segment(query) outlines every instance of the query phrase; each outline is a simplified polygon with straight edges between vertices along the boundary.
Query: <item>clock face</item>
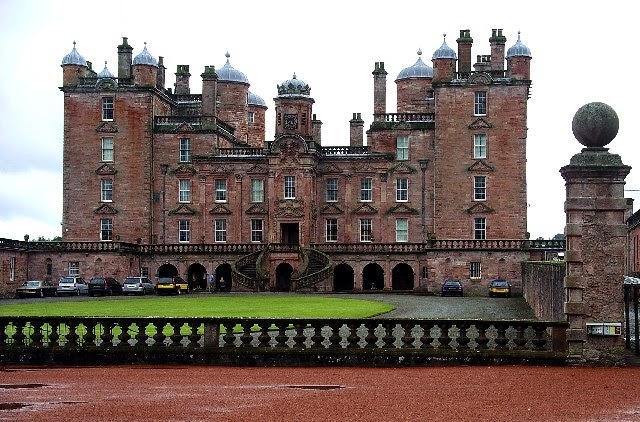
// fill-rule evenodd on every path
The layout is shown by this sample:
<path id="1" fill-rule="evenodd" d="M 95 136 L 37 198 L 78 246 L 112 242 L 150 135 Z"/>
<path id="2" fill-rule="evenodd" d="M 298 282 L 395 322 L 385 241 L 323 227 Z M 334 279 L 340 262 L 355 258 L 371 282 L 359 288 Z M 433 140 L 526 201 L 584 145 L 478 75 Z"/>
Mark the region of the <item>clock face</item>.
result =
<path id="1" fill-rule="evenodd" d="M 284 127 L 287 129 L 297 129 L 298 127 L 298 118 L 297 114 L 285 114 L 284 117 Z"/>

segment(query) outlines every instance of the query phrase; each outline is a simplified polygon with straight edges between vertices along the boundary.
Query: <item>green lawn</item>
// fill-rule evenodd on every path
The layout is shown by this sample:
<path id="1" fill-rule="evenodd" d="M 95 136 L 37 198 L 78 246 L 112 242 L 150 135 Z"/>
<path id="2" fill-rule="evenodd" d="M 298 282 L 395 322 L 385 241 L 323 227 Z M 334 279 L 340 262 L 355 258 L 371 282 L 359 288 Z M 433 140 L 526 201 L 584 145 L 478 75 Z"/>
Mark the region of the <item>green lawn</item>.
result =
<path id="1" fill-rule="evenodd" d="M 364 318 L 387 313 L 395 308 L 391 305 L 375 301 L 353 299 L 306 296 L 263 296 L 259 295 L 235 296 L 194 295 L 188 296 L 117 300 L 88 300 L 69 302 L 54 302 L 6 304 L 0 305 L 0 316 L 102 316 L 125 317 L 155 316 L 166 317 L 245 317 L 268 318 Z"/>

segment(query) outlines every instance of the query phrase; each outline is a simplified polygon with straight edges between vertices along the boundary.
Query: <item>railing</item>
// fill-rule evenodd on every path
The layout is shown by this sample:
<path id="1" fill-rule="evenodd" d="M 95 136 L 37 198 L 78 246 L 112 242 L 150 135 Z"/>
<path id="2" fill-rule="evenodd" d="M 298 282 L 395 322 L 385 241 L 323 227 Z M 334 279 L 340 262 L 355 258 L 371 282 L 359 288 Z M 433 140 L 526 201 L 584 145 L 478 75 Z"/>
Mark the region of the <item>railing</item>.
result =
<path id="1" fill-rule="evenodd" d="M 455 73 L 455 78 L 453 79 L 460 80 L 466 80 L 477 74 L 486 74 L 490 75 L 494 79 L 507 78 L 508 72 L 507 70 L 493 70 L 487 69 L 480 71 L 458 72 Z"/>
<path id="2" fill-rule="evenodd" d="M 567 359 L 566 331 L 569 325 L 564 321 L 510 320 L 413 319 L 329 319 L 195 318 L 146 317 L 136 318 L 86 317 L 0 317 L 0 362 L 32 362 L 37 359 L 74 361 L 85 364 L 162 361 L 199 363 L 204 362 L 224 364 L 249 362 L 258 364 L 270 361 L 281 365 L 330 363 L 357 364 L 393 358 L 399 364 L 422 364 L 437 361 L 460 360 L 469 363 L 492 361 L 502 363 L 518 360 L 532 362 L 541 360 L 563 362 Z"/>
<path id="3" fill-rule="evenodd" d="M 265 153 L 264 149 L 259 147 L 234 147 L 232 148 L 220 148 L 216 149 L 217 155 L 220 156 L 244 156 L 242 157 L 251 156 L 257 156 L 264 157 Z"/>
<path id="4" fill-rule="evenodd" d="M 189 103 L 201 103 L 202 101 L 202 94 L 177 94 L 173 96 L 173 98 L 176 103 L 180 104 Z"/>
<path id="5" fill-rule="evenodd" d="M 291 243 L 271 243 L 267 246 L 270 253 L 298 253 L 301 248 L 299 244 Z"/>
<path id="6" fill-rule="evenodd" d="M 435 122 L 435 113 L 385 113 L 383 114 L 374 114 L 374 121 L 385 122 Z"/>
<path id="7" fill-rule="evenodd" d="M 331 156 L 354 155 L 364 155 L 369 153 L 369 146 L 325 146 L 320 148 L 321 154 L 325 156 Z"/>
<path id="8" fill-rule="evenodd" d="M 264 290 L 265 286 L 264 280 L 259 275 L 257 270 L 257 260 L 262 252 L 262 250 L 258 250 L 247 255 L 241 257 L 233 263 L 232 268 L 236 283 L 245 287 L 251 290 L 258 291 Z M 252 261 L 256 262 L 256 279 L 249 277 L 241 272 L 240 269 Z"/>
<path id="9" fill-rule="evenodd" d="M 119 85 L 133 85 L 133 78 L 119 78 L 115 77 L 111 78 L 86 77 L 81 77 L 79 80 L 79 86 L 92 86 L 90 87 L 96 86 L 99 80 L 105 79 L 109 79 L 115 81 Z"/>
<path id="10" fill-rule="evenodd" d="M 194 126 L 201 126 L 203 121 L 202 116 L 184 115 L 174 115 L 170 116 L 157 116 L 153 119 L 156 126 L 167 125 L 176 125 L 184 123 Z"/>
<path id="11" fill-rule="evenodd" d="M 191 253 L 195 254 L 202 253 L 208 254 L 217 253 L 238 253 L 249 254 L 261 250 L 265 245 L 252 243 L 250 244 L 235 244 L 231 243 L 227 244 L 217 244 L 171 244 L 139 245 L 139 252 L 143 253 L 158 254 Z"/>
<path id="12" fill-rule="evenodd" d="M 296 279 L 292 279 L 292 282 L 295 282 L 296 289 L 299 289 L 309 287 L 327 279 L 331 275 L 332 271 L 331 259 L 326 254 L 314 249 L 304 249 L 304 251 L 307 255 L 309 264 L 314 259 L 317 261 L 322 263 L 323 267 L 322 269 L 316 272 L 304 275 Z"/>

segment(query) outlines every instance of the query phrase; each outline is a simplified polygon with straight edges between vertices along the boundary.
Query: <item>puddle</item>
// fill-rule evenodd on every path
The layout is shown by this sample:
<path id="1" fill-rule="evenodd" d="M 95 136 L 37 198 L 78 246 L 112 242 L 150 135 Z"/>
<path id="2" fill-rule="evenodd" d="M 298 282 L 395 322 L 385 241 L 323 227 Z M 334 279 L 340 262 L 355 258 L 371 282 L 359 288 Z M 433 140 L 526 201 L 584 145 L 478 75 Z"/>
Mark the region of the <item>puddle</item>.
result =
<path id="1" fill-rule="evenodd" d="M 284 387 L 294 389 L 313 390 L 327 390 L 342 389 L 347 387 L 336 385 L 290 385 Z"/>
<path id="2" fill-rule="evenodd" d="M 47 384 L 30 383 L 28 384 L 0 384 L 0 389 L 19 389 L 40 388 L 48 386 Z"/>
<path id="3" fill-rule="evenodd" d="M 30 404 L 20 403 L 0 403 L 0 411 L 5 410 L 14 410 L 21 409 L 25 407 L 30 406 Z"/>

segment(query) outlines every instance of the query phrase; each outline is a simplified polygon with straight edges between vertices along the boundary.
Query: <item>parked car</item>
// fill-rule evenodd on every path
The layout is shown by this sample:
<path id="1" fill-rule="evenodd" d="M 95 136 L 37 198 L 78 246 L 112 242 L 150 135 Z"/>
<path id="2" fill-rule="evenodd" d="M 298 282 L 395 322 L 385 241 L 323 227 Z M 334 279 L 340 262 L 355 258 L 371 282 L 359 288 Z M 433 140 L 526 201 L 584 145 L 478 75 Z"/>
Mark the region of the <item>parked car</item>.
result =
<path id="1" fill-rule="evenodd" d="M 441 296 L 463 296 L 463 283 L 459 280 L 445 280 L 442 285 L 441 292 Z"/>
<path id="2" fill-rule="evenodd" d="M 511 297 L 512 293 L 512 287 L 510 283 L 506 280 L 501 279 L 497 279 L 491 281 L 489 285 L 489 296 L 491 297 L 498 296 L 502 296 Z"/>
<path id="3" fill-rule="evenodd" d="M 18 298 L 31 297 L 35 297 L 56 296 L 57 287 L 48 281 L 31 280 L 29 281 L 25 281 L 21 286 L 17 287 L 15 293 Z"/>
<path id="4" fill-rule="evenodd" d="M 132 294 L 137 294 L 141 295 L 152 294 L 155 292 L 155 286 L 149 278 L 145 277 L 130 276 L 125 278 L 123 282 L 123 295 Z"/>
<path id="5" fill-rule="evenodd" d="M 189 293 L 189 287 L 187 282 L 179 276 L 173 276 L 171 277 L 160 277 L 157 284 L 156 289 L 158 295 L 165 294 L 176 294 Z"/>
<path id="6" fill-rule="evenodd" d="M 88 284 L 88 296 L 103 295 L 107 295 L 122 294 L 123 290 L 122 286 L 115 278 L 111 277 L 93 277 Z"/>
<path id="7" fill-rule="evenodd" d="M 88 284 L 82 277 L 68 276 L 60 279 L 58 284 L 57 291 L 58 296 L 67 295 L 73 295 L 88 294 Z"/>

